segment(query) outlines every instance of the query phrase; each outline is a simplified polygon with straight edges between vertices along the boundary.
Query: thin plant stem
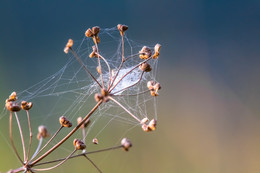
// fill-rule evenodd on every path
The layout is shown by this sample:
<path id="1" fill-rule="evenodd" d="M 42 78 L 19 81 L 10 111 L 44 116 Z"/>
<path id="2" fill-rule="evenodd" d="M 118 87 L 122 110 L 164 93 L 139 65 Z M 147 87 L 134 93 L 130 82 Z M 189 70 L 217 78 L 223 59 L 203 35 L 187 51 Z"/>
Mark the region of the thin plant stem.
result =
<path id="1" fill-rule="evenodd" d="M 113 93 L 111 94 L 113 95 L 120 92 L 132 87 L 138 84 L 141 80 L 143 76 L 144 72 L 144 70 L 141 74 L 141 75 L 138 81 L 135 83 L 131 85 L 120 90 Z"/>
<path id="2" fill-rule="evenodd" d="M 113 85 L 122 67 L 125 61 L 124 54 L 124 47 L 123 49 L 124 45 L 124 40 L 122 35 L 122 57 L 121 64 L 120 64 L 116 74 L 112 81 L 111 85 L 109 86 L 108 90 L 110 90 L 110 89 Z"/>
<path id="3" fill-rule="evenodd" d="M 25 161 L 27 157 L 26 158 L 26 153 L 24 139 L 22 130 L 20 122 L 18 116 L 16 112 L 14 112 L 17 122 L 17 123 L 19 130 L 22 144 L 24 159 Z"/>
<path id="4" fill-rule="evenodd" d="M 126 61 L 129 59 L 139 55 L 139 53 L 135 54 L 129 56 L 125 58 L 125 62 Z"/>
<path id="5" fill-rule="evenodd" d="M 72 53 L 76 59 L 85 70 L 93 79 L 100 87 L 101 89 L 102 87 L 101 85 L 97 80 L 87 68 L 80 58 L 79 58 L 77 54 L 74 50 L 74 48 L 73 50 L 70 46 L 70 49 Z"/>
<path id="6" fill-rule="evenodd" d="M 39 151 L 40 152 L 36 152 L 38 153 L 34 156 L 36 156 L 45 148 L 46 148 L 47 145 L 53 140 L 56 135 L 57 137 L 57 135 L 63 127 L 64 126 L 60 126 L 59 128 L 55 133 L 49 140 Z"/>
<path id="7" fill-rule="evenodd" d="M 31 147 L 32 139 L 32 133 L 30 119 L 29 115 L 29 111 L 27 110 L 26 110 L 28 122 L 29 130 L 30 137 L 28 149 L 26 161 L 28 161 Z"/>
<path id="8" fill-rule="evenodd" d="M 121 80 L 135 69 L 137 68 L 142 64 L 150 60 L 152 57 L 149 58 L 143 61 L 135 66 L 124 75 L 122 76 L 112 88 L 110 88 L 109 93 L 111 93 L 111 92 L 118 84 Z"/>
<path id="9" fill-rule="evenodd" d="M 93 154 L 101 152 L 102 152 L 118 149 L 124 147 L 121 145 L 119 146 L 117 146 L 104 149 L 93 151 L 89 152 L 85 152 L 77 155 L 71 156 L 69 159 L 75 158 L 86 155 Z M 33 166 L 38 166 L 48 164 L 57 162 L 65 160 L 67 158 L 60 158 L 62 159 L 58 159 L 54 160 L 41 163 L 36 164 Z"/>
<path id="10" fill-rule="evenodd" d="M 31 160 L 34 159 L 39 152 L 41 145 L 42 145 L 43 137 L 40 137 L 39 142 L 37 148 L 32 157 Z"/>
<path id="11" fill-rule="evenodd" d="M 48 168 L 38 169 L 34 169 L 34 171 L 46 171 L 56 168 L 66 162 L 77 150 L 75 148 L 74 150 L 70 155 L 66 157 L 67 158 L 63 160 L 63 161 L 56 165 Z"/>
<path id="12" fill-rule="evenodd" d="M 102 172 L 94 162 L 88 157 L 87 156 L 85 153 L 83 156 L 97 169 L 100 173 L 102 173 Z"/>
<path id="13" fill-rule="evenodd" d="M 116 100 L 112 97 L 110 95 L 108 98 L 115 102 L 117 104 L 122 108 L 130 115 L 139 122 L 141 123 L 141 120 L 134 115 L 127 109 Z"/>
<path id="14" fill-rule="evenodd" d="M 102 104 L 103 100 L 100 100 L 93 108 L 84 118 L 74 129 L 72 129 L 70 133 L 66 136 L 59 142 L 45 153 L 37 159 L 31 163 L 32 166 L 37 163 L 43 159 L 51 153 L 67 140 L 78 130 L 81 126 L 95 111 L 98 107 Z"/>
<path id="15" fill-rule="evenodd" d="M 16 147 L 15 147 L 13 138 L 12 133 L 12 112 L 10 112 L 9 123 L 9 136 L 12 147 L 17 157 L 22 164 L 24 164 L 17 151 Z"/>
<path id="16" fill-rule="evenodd" d="M 109 87 L 112 79 L 111 70 L 110 66 L 106 59 L 98 53 L 97 54 L 106 64 L 108 68 L 109 72 L 109 80 L 108 87 Z"/>
<path id="17" fill-rule="evenodd" d="M 97 51 L 98 57 L 98 61 L 100 73 L 101 80 L 103 88 L 104 90 L 104 84 L 102 70 L 100 59 L 98 46 L 96 36 L 93 37 L 94 41 Z"/>

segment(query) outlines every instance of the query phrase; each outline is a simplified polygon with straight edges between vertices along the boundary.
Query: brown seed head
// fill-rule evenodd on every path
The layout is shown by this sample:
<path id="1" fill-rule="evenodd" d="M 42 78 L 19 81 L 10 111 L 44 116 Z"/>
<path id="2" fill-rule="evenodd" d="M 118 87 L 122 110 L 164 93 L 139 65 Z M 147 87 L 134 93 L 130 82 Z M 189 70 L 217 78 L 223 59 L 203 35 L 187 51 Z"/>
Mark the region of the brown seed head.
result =
<path id="1" fill-rule="evenodd" d="M 148 59 L 152 54 L 152 53 L 151 49 L 146 46 L 144 46 L 139 52 L 139 57 L 142 59 Z"/>
<path id="2" fill-rule="evenodd" d="M 148 81 L 147 84 L 147 86 L 149 90 L 153 90 L 154 88 L 155 82 L 153 81 Z"/>
<path id="3" fill-rule="evenodd" d="M 33 105 L 32 102 L 30 102 L 22 101 L 21 104 L 21 108 L 24 110 L 30 110 L 31 109 Z"/>
<path id="4" fill-rule="evenodd" d="M 118 24 L 117 27 L 120 32 L 121 36 L 123 36 L 125 31 L 129 28 L 128 27 L 127 25 Z"/>
<path id="5" fill-rule="evenodd" d="M 21 110 L 21 108 L 18 104 L 11 101 L 7 101 L 9 100 L 7 98 L 5 106 L 9 111 L 13 112 L 17 112 Z"/>
<path id="6" fill-rule="evenodd" d="M 150 130 L 154 131 L 156 129 L 157 121 L 154 119 L 153 119 L 149 122 L 148 126 Z"/>
<path id="7" fill-rule="evenodd" d="M 92 31 L 95 36 L 97 36 L 97 35 L 100 31 L 100 27 L 96 26 L 94 26 L 93 28 L 92 26 Z"/>
<path id="8" fill-rule="evenodd" d="M 141 120 L 141 124 L 144 124 L 148 122 L 148 118 L 146 118 L 148 117 L 144 118 Z"/>
<path id="9" fill-rule="evenodd" d="M 160 95 L 158 94 L 158 90 L 162 89 L 161 88 L 160 84 L 158 82 L 156 83 L 153 81 L 149 81 L 147 84 L 148 89 L 149 89 L 152 96 L 156 96 Z"/>
<path id="10" fill-rule="evenodd" d="M 93 33 L 91 29 L 90 28 L 86 30 L 88 31 L 85 32 L 86 37 L 93 37 Z"/>
<path id="11" fill-rule="evenodd" d="M 126 138 L 124 138 L 121 140 L 121 144 L 126 152 L 127 151 L 128 151 L 131 146 L 132 148 L 132 144 L 130 140 Z"/>
<path id="12" fill-rule="evenodd" d="M 101 71 L 98 65 L 97 68 L 96 68 L 98 73 L 101 74 Z"/>
<path id="13" fill-rule="evenodd" d="M 95 36 L 94 38 L 93 36 L 93 42 L 99 44 L 100 40 L 99 36 Z"/>
<path id="14" fill-rule="evenodd" d="M 92 46 L 92 50 L 93 50 L 91 54 L 89 56 L 90 58 L 97 57 L 98 57 L 96 46 Z"/>
<path id="15" fill-rule="evenodd" d="M 6 100 L 9 101 L 16 101 L 17 100 L 17 96 L 16 92 L 12 92 L 8 99 Z"/>
<path id="16" fill-rule="evenodd" d="M 43 125 L 42 125 L 38 127 L 38 131 L 37 138 L 39 141 L 41 137 L 44 138 L 50 137 L 49 136 L 49 134 L 47 130 L 47 127 Z"/>
<path id="17" fill-rule="evenodd" d="M 64 51 L 66 54 L 70 51 L 69 50 L 73 45 L 73 40 L 71 39 L 69 39 L 64 49 Z"/>
<path id="18" fill-rule="evenodd" d="M 161 46 L 161 45 L 157 43 L 154 48 L 154 52 L 155 50 L 153 57 L 153 59 L 157 59 L 159 57 L 159 53 Z"/>
<path id="19" fill-rule="evenodd" d="M 61 125 L 61 126 L 65 127 L 69 127 L 67 128 L 72 127 L 72 123 L 64 116 L 61 116 L 59 119 L 59 121 Z"/>
<path id="20" fill-rule="evenodd" d="M 98 139 L 97 138 L 93 138 L 92 142 L 94 143 L 92 144 L 98 144 Z"/>
<path id="21" fill-rule="evenodd" d="M 90 121 L 90 119 L 87 119 L 81 126 L 80 128 L 85 128 L 89 125 Z M 77 124 L 80 124 L 82 121 L 83 120 L 82 117 L 78 117 L 77 120 Z"/>
<path id="22" fill-rule="evenodd" d="M 87 147 L 86 146 L 84 142 L 78 139 L 74 139 L 73 144 L 74 145 L 76 150 L 83 150 Z"/>
<path id="23" fill-rule="evenodd" d="M 139 67 L 142 71 L 146 72 L 150 72 L 152 69 L 150 65 L 146 62 L 144 63 L 142 63 Z"/>
<path id="24" fill-rule="evenodd" d="M 142 127 L 143 131 L 148 132 L 150 131 L 149 127 L 147 126 L 149 125 L 143 124 Z"/>

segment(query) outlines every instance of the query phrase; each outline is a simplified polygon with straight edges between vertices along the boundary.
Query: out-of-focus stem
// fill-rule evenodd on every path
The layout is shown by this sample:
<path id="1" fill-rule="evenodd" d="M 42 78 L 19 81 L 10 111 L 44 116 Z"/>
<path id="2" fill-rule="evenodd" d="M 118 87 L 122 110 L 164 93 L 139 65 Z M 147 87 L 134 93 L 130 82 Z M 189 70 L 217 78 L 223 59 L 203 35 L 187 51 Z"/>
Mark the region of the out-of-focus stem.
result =
<path id="1" fill-rule="evenodd" d="M 32 139 L 32 133 L 30 119 L 29 115 L 29 111 L 27 110 L 26 110 L 28 122 L 29 130 L 30 137 L 28 149 L 26 161 L 28 161 L 31 147 Z"/>

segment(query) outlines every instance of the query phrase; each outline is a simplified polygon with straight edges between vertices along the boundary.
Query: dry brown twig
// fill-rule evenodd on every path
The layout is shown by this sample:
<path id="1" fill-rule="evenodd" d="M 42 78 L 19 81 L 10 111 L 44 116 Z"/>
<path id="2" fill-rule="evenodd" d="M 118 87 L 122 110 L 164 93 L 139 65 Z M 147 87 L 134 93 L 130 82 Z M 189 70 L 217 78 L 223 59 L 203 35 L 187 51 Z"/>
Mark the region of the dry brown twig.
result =
<path id="1" fill-rule="evenodd" d="M 145 46 L 136 54 L 129 57 L 125 57 L 124 42 L 124 37 L 125 33 L 128 29 L 127 25 L 118 24 L 117 27 L 121 36 L 122 50 L 122 55 L 121 62 L 116 72 L 113 76 L 110 65 L 106 59 L 100 54 L 98 45 L 100 42 L 99 34 L 100 28 L 96 26 L 91 29 L 89 28 L 85 33 L 86 37 L 92 38 L 94 43 L 93 48 L 93 52 L 88 56 L 91 58 L 97 58 L 98 65 L 97 69 L 100 79 L 100 83 L 98 80 L 90 71 L 80 58 L 73 48 L 73 40 L 69 39 L 64 49 L 65 54 L 71 52 L 80 64 L 100 88 L 100 92 L 95 94 L 96 105 L 86 114 L 84 118 L 78 117 L 77 124 L 74 128 L 72 122 L 64 116 L 59 117 L 60 126 L 43 147 L 41 147 L 43 139 L 49 137 L 50 135 L 47 130 L 47 127 L 42 125 L 38 128 L 39 133 L 38 133 L 37 138 L 39 142 L 38 146 L 34 154 L 31 154 L 32 132 L 29 112 L 33 105 L 31 102 L 23 101 L 18 101 L 16 92 L 13 92 L 6 101 L 6 108 L 10 111 L 9 130 L 11 145 L 17 158 L 21 162 L 21 167 L 9 171 L 10 173 L 23 172 L 30 172 L 47 171 L 55 168 L 61 165 L 70 159 L 83 156 L 96 168 L 98 172 L 102 172 L 98 167 L 88 156 L 90 154 L 122 148 L 127 152 L 132 145 L 129 139 L 123 138 L 120 145 L 104 149 L 91 152 L 86 152 L 85 137 L 85 130 L 90 122 L 90 117 L 97 109 L 102 104 L 106 104 L 106 102 L 112 101 L 124 110 L 134 119 L 138 122 L 144 131 L 154 131 L 156 128 L 157 120 L 155 119 L 150 120 L 147 118 L 140 119 L 120 103 L 117 99 L 118 96 L 124 96 L 124 94 L 117 94 L 130 88 L 138 85 L 142 79 L 144 73 L 149 73 L 152 69 L 148 62 L 158 58 L 161 45 L 157 43 L 152 51 L 148 46 Z M 81 128 L 83 136 L 82 140 L 78 139 L 73 140 L 74 150 L 67 157 L 49 161 L 43 161 L 47 156 L 57 149 L 75 133 Z M 142 71 L 139 80 L 129 86 L 116 91 L 114 90 L 121 81 L 133 71 L 138 68 Z M 29 128 L 29 134 L 30 138 L 27 150 L 26 147 L 20 122 L 17 113 L 21 110 L 26 111 Z M 14 143 L 12 132 L 12 120 L 13 116 L 15 114 L 22 143 L 23 153 L 23 159 L 20 155 Z M 129 71 L 122 76 L 119 75 L 121 70 L 128 59 L 140 56 L 141 62 L 132 67 Z M 64 128 L 72 128 L 72 130 L 47 151 L 41 154 L 41 153 L 62 130 Z M 145 94 L 150 91 L 151 96 L 158 96 L 158 90 L 162 89 L 158 82 L 148 81 L 147 84 L 148 90 L 138 94 Z M 106 87 L 101 62 L 102 60 L 105 64 L 109 72 L 109 77 Z M 49 164 L 59 162 L 56 165 L 44 168 L 37 168 L 37 166 Z M 77 150 L 83 150 L 81 154 L 74 155 Z M 98 145 L 98 139 L 94 138 L 92 142 Z"/>

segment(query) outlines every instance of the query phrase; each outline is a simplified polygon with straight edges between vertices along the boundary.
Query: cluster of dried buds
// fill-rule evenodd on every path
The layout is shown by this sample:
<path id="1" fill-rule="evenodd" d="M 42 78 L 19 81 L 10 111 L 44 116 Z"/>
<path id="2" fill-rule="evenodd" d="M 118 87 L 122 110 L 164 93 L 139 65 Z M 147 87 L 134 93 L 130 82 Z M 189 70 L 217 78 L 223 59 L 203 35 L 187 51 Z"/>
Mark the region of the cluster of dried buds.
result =
<path id="1" fill-rule="evenodd" d="M 110 101 L 112 101 L 123 109 L 139 123 L 145 132 L 154 131 L 156 128 L 157 121 L 154 119 L 150 120 L 147 118 L 140 119 L 119 102 L 116 97 L 123 96 L 126 95 L 119 95 L 124 91 L 139 84 L 142 79 L 144 73 L 150 72 L 152 68 L 148 61 L 159 57 L 159 53 L 161 46 L 160 44 L 156 44 L 152 51 L 148 46 L 145 46 L 141 49 L 138 54 L 129 57 L 125 57 L 124 48 L 124 39 L 125 33 L 128 29 L 127 25 L 118 24 L 117 27 L 122 39 L 122 58 L 121 63 L 115 72 L 111 70 L 110 65 L 104 57 L 100 53 L 98 47 L 100 40 L 99 36 L 100 28 L 97 26 L 87 29 L 85 36 L 93 39 L 94 44 L 92 48 L 93 50 L 88 57 L 92 58 L 95 57 L 98 62 L 97 70 L 100 80 L 91 73 L 73 48 L 73 40 L 69 39 L 64 49 L 65 54 L 70 52 L 74 55 L 76 59 L 80 64 L 92 78 L 100 88 L 100 93 L 95 93 L 94 98 L 97 103 L 84 118 L 78 116 L 77 124 L 64 138 L 59 141 L 47 151 L 37 158 L 36 156 L 47 146 L 64 127 L 69 128 L 73 126 L 71 121 L 63 115 L 59 119 L 60 126 L 56 133 L 55 132 L 51 137 L 41 149 L 41 144 L 44 138 L 50 137 L 46 127 L 42 125 L 38 127 L 38 133 L 37 137 L 39 141 L 39 144 L 35 152 L 31 158 L 29 153 L 31 144 L 31 139 L 32 135 L 29 116 L 29 111 L 32 106 L 31 102 L 22 101 L 21 103 L 17 103 L 17 97 L 15 92 L 12 93 L 6 101 L 6 107 L 10 112 L 10 139 L 15 152 L 22 165 L 22 167 L 12 171 L 15 172 L 30 172 L 50 170 L 59 166 L 69 159 L 74 158 L 79 156 L 83 156 L 89 160 L 97 169 L 100 173 L 100 170 L 87 156 L 85 140 L 86 137 L 85 130 L 90 122 L 90 117 L 97 109 L 101 104 Z M 59 159 L 47 162 L 39 163 L 41 161 L 59 147 L 73 135 L 73 134 L 80 129 L 82 130 L 82 139 L 74 139 L 73 143 L 74 147 L 74 151 L 70 155 L 63 159 Z M 30 141 L 27 154 L 26 151 L 20 123 L 16 113 L 22 109 L 27 111 L 30 134 Z M 12 115 L 14 112 L 17 120 L 23 147 L 24 159 L 21 159 L 14 144 L 12 136 Z M 137 82 L 127 87 L 115 90 L 119 83 L 134 70 L 139 68 L 141 71 L 141 76 Z M 119 74 L 122 69 L 124 64 L 131 58 L 136 56 L 142 60 L 125 74 L 123 76 Z M 161 89 L 160 84 L 150 80 L 147 84 L 148 90 L 152 96 L 158 96 L 158 90 Z M 129 139 L 125 138 L 121 140 L 121 145 L 101 150 L 101 152 L 118 148 L 122 148 L 127 152 L 132 145 Z M 56 162 L 60 162 L 56 165 L 51 167 L 38 169 L 34 168 L 39 165 L 43 165 Z M 104 61 L 107 67 L 109 75 L 104 75 L 100 61 Z M 82 150 L 82 153 L 77 155 L 72 155 L 78 150 Z M 98 139 L 95 138 L 92 140 L 93 144 L 98 144 Z M 103 79 L 104 76 L 109 76 L 108 80 Z M 100 152 L 100 151 L 93 151 L 90 153 Z M 142 94 L 146 94 L 145 90 Z"/>

